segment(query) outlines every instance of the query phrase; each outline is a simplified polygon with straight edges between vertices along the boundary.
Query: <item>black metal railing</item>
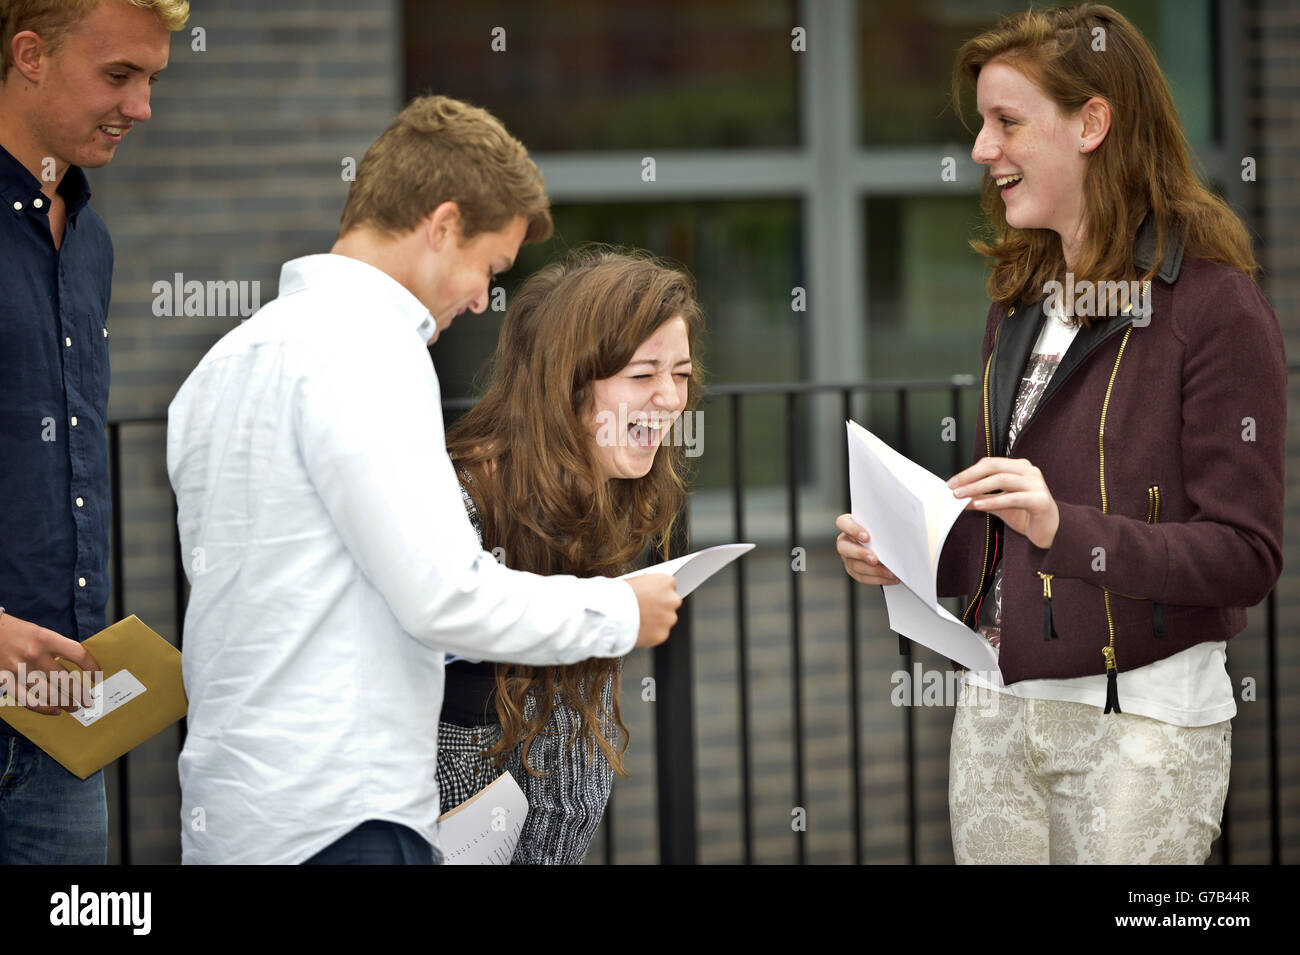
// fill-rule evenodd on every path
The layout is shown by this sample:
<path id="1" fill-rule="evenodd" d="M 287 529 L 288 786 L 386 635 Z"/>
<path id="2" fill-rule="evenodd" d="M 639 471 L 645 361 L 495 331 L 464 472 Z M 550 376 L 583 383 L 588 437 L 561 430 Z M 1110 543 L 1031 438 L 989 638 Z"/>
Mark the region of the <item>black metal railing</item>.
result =
<path id="1" fill-rule="evenodd" d="M 772 384 L 722 386 L 708 391 L 707 403 L 727 403 L 732 435 L 730 462 L 734 541 L 745 540 L 742 400 L 750 396 L 783 396 L 786 428 L 785 484 L 789 549 L 800 541 L 798 502 L 800 461 L 794 436 L 801 426 L 798 401 L 812 395 L 839 395 L 843 419 L 853 418 L 854 395 L 893 394 L 898 451 L 911 457 L 909 395 L 926 392 L 948 392 L 957 435 L 964 435 L 961 393 L 979 384 L 967 375 L 950 379 L 864 383 Z M 1281 797 L 1279 753 L 1277 596 L 1273 589 L 1264 602 L 1265 677 L 1268 690 L 1266 742 L 1268 783 L 1269 858 L 1271 865 L 1281 862 Z M 747 864 L 754 860 L 750 700 L 748 692 L 746 564 L 736 563 L 735 606 L 738 668 L 743 859 Z M 861 789 L 861 695 L 858 677 L 858 585 L 845 575 L 848 611 L 845 627 L 848 644 L 852 829 L 855 862 L 865 862 Z M 790 576 L 791 692 L 794 731 L 793 786 L 796 805 L 804 805 L 805 779 L 802 702 L 800 574 L 792 568 Z M 914 865 L 919 859 L 917 760 L 913 707 L 902 706 L 902 727 L 905 773 L 907 860 Z M 656 680 L 688 665 L 692 650 L 687 602 L 687 630 L 675 629 L 673 639 L 655 650 Z M 667 722 L 675 739 L 692 738 L 693 709 L 663 708 L 657 711 L 657 728 Z M 663 846 L 696 846 L 695 829 L 661 838 L 661 863 L 694 863 L 695 853 L 669 854 Z M 1224 865 L 1231 861 L 1231 789 L 1222 820 L 1219 858 Z M 955 473 L 970 463 L 959 440 L 951 443 L 951 469 Z M 903 671 L 912 671 L 911 641 L 899 637 Z M 847 446 L 843 444 L 843 508 L 849 500 Z M 805 863 L 805 841 L 796 837 L 795 861 Z M 693 824 L 694 815 L 677 813 L 676 825 Z M 661 753 L 660 765 L 682 766 L 682 757 L 666 764 Z M 661 812 L 660 826 L 671 823 Z M 694 792 L 678 796 L 694 800 Z M 665 785 L 660 779 L 661 804 Z M 1287 371 L 1300 371 L 1299 363 Z"/>
<path id="2" fill-rule="evenodd" d="M 727 403 L 730 428 L 730 493 L 732 500 L 732 540 L 746 540 L 743 417 L 742 401 L 749 397 L 782 397 L 786 438 L 784 463 L 788 553 L 802 540 L 799 521 L 800 457 L 794 436 L 805 428 L 798 408 L 804 396 L 839 395 L 842 419 L 854 418 L 854 395 L 889 394 L 896 398 L 898 451 L 910 456 L 908 395 L 915 392 L 947 392 L 958 436 L 964 434 L 961 394 L 977 384 L 969 375 L 945 379 L 876 382 L 731 385 L 709 389 L 704 403 Z M 744 864 L 753 863 L 753 799 L 747 610 L 749 604 L 745 561 L 735 564 L 735 610 L 740 738 L 742 853 Z M 864 862 L 862 785 L 861 692 L 859 677 L 858 585 L 844 574 L 847 601 L 848 705 L 850 716 L 851 826 L 855 861 Z M 792 566 L 790 575 L 791 701 L 793 736 L 793 789 L 795 806 L 805 805 L 806 771 L 804 747 L 801 576 Z M 905 762 L 905 798 L 908 838 L 907 858 L 914 865 L 919 858 L 915 734 L 912 707 L 902 707 Z M 656 684 L 688 669 L 692 649 L 689 604 L 671 640 L 654 650 Z M 691 828 L 666 838 L 661 827 L 673 823 L 660 812 L 660 863 L 695 863 L 697 838 L 693 813 L 675 813 L 676 824 Z M 656 709 L 656 733 L 669 732 L 674 739 L 693 739 L 693 708 L 672 706 Z M 671 790 L 674 807 L 685 803 L 694 808 L 695 792 L 666 782 L 659 773 L 660 807 Z M 842 497 L 846 511 L 849 497 L 847 441 L 840 441 Z M 952 441 L 951 466 L 955 473 L 966 464 L 961 441 Z M 660 747 L 659 766 L 694 764 Z M 899 637 L 903 670 L 911 670 L 911 641 Z M 806 841 L 795 832 L 795 861 L 806 863 Z M 667 852 L 667 847 L 689 847 L 690 852 Z"/>
<path id="3" fill-rule="evenodd" d="M 788 547 L 791 551 L 800 544 L 799 490 L 811 478 L 795 438 L 805 427 L 808 402 L 816 396 L 838 397 L 843 418 L 853 418 L 855 396 L 892 395 L 898 451 L 910 457 L 911 397 L 918 394 L 946 395 L 958 435 L 965 436 L 962 395 L 977 384 L 969 375 L 945 379 L 878 382 L 731 385 L 708 390 L 705 407 L 726 411 L 731 437 L 727 458 L 732 540 L 747 539 L 745 452 L 745 400 L 763 397 L 782 399 L 785 437 L 784 486 Z M 693 630 L 689 597 L 671 639 L 653 651 L 652 664 L 659 702 L 654 711 L 656 737 L 659 862 L 694 864 L 698 859 L 697 789 L 695 775 L 695 719 L 692 692 Z M 749 584 L 744 560 L 735 564 L 734 615 L 736 637 L 742 860 L 754 862 L 754 762 L 750 671 Z M 844 627 L 849 664 L 847 700 L 851 726 L 847 754 L 851 771 L 851 824 L 854 861 L 866 862 L 862 784 L 862 695 L 859 677 L 859 587 L 844 574 L 847 614 Z M 1279 764 L 1277 593 L 1271 592 L 1264 604 L 1265 659 L 1268 701 L 1265 749 L 1268 767 L 1269 861 L 1281 862 L 1281 782 Z M 800 575 L 792 566 L 789 583 L 792 744 L 792 789 L 797 806 L 805 805 L 807 765 L 804 743 L 802 683 L 803 630 Z M 125 598 L 121 434 L 123 428 L 164 426 L 164 418 L 119 419 L 108 424 L 113 508 L 113 619 L 125 615 Z M 905 771 L 906 859 L 914 865 L 919 859 L 917 757 L 913 707 L 903 705 L 901 732 Z M 117 763 L 118 842 L 122 864 L 132 859 L 129 760 L 125 755 Z M 175 627 L 178 647 L 182 646 L 187 585 L 180 545 L 173 520 Z M 603 821 L 605 862 L 616 862 L 612 832 L 616 823 L 614 798 Z M 1230 812 L 1225 808 L 1219 847 L 1221 862 L 1231 862 Z M 840 480 L 846 510 L 848 499 L 847 447 L 840 440 Z M 969 462 L 960 439 L 951 443 L 951 469 L 956 472 Z M 911 642 L 900 638 L 903 669 L 911 672 Z M 688 521 L 681 520 L 673 549 L 684 552 Z M 806 841 L 795 832 L 795 861 L 806 862 Z M 472 402 L 459 399 L 445 403 L 449 415 L 465 410 Z"/>

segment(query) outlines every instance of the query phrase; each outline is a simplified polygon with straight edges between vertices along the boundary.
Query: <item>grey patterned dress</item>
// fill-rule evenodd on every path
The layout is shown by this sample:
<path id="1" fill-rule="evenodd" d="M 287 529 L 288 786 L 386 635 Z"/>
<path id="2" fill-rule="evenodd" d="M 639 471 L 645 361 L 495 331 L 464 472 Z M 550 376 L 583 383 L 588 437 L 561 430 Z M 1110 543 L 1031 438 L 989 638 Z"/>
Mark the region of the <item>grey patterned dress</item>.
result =
<path id="1" fill-rule="evenodd" d="M 443 814 L 488 785 L 504 771 L 509 771 L 528 799 L 528 810 L 512 864 L 582 864 L 610 797 L 614 771 L 598 746 L 590 763 L 586 742 L 579 740 L 569 747 L 578 725 L 578 713 L 566 706 L 556 705 L 541 734 L 533 742 L 529 756 L 531 766 L 548 774 L 540 777 L 525 771 L 522 742 L 508 753 L 503 763 L 483 755 L 502 737 L 502 727 L 494 720 L 483 725 L 467 726 L 439 720 L 437 776 Z M 613 712 L 612 680 L 600 688 L 604 711 Z M 472 500 L 462 486 L 463 497 L 476 530 L 480 529 Z M 536 698 L 530 694 L 525 703 L 525 718 L 536 712 Z M 602 734 L 608 739 L 615 738 L 616 726 L 602 725 Z M 455 664 L 448 667 L 448 680 L 455 679 Z"/>

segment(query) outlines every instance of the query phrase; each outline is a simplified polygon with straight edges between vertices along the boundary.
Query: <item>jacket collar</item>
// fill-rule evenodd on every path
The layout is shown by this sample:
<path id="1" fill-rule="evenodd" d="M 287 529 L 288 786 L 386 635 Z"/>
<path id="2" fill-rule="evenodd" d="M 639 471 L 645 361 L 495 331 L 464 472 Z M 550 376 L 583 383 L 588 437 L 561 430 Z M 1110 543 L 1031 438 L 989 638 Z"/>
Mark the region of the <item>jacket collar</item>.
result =
<path id="1" fill-rule="evenodd" d="M 1135 240 L 1134 253 L 1134 263 L 1140 275 L 1145 275 L 1152 267 L 1155 261 L 1157 235 L 1154 221 L 1149 217 L 1142 222 Z M 1169 284 L 1174 284 L 1180 272 L 1185 248 L 1183 236 L 1177 230 L 1170 230 L 1166 237 L 1166 246 L 1160 268 L 1157 274 L 1160 279 Z"/>
<path id="2" fill-rule="evenodd" d="M 988 403 L 993 430 L 991 455 L 1005 457 L 1011 414 L 1020 385 L 1021 376 L 1040 332 L 1046 315 L 1043 296 L 1028 306 L 1010 309 L 1000 324 L 994 347 L 988 386 Z M 1078 331 L 1040 398 L 1031 419 L 1088 356 L 1106 341 L 1133 323 L 1133 315 L 1128 313 L 1101 321 L 1094 322 Z M 1148 217 L 1139 229 L 1134 246 L 1134 263 L 1140 276 L 1147 273 L 1155 259 L 1156 233 L 1154 222 Z M 1166 235 L 1166 246 L 1158 276 L 1164 282 L 1172 284 L 1179 276 L 1184 252 L 1184 239 L 1176 231 Z M 1152 311 L 1147 320 L 1154 316 L 1154 295 L 1151 302 Z"/>

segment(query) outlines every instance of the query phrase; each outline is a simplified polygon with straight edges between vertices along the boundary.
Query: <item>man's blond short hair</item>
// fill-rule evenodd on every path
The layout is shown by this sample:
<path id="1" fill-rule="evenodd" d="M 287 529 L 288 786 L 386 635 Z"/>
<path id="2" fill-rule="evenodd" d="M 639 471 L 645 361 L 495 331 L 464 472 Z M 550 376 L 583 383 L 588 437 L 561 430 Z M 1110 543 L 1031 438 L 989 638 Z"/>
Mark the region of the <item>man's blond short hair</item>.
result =
<path id="1" fill-rule="evenodd" d="M 553 229 L 542 175 L 521 142 L 509 134 L 500 121 L 485 110 L 445 96 L 425 96 L 414 99 L 368 149 L 357 170 L 342 215 L 339 236 L 363 226 L 389 236 L 408 233 L 443 202 L 454 201 L 460 209 L 462 242 L 480 233 L 502 231 L 519 215 L 527 221 L 526 242 L 548 239 Z"/>
<path id="2" fill-rule="evenodd" d="M 0 82 L 4 79 L 13 65 L 12 46 L 14 36 L 23 31 L 35 32 L 51 51 L 56 50 L 70 29 L 94 10 L 100 2 L 128 2 L 137 7 L 151 10 L 166 29 L 173 32 L 184 27 L 189 17 L 189 0 L 3 0 L 0 4 Z"/>

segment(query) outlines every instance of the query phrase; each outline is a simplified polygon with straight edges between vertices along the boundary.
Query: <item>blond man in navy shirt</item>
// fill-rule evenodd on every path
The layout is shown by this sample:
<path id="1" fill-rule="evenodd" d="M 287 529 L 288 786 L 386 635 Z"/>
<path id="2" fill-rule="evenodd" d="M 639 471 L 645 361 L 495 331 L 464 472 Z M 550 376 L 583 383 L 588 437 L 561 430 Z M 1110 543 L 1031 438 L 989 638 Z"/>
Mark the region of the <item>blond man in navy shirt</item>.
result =
<path id="1" fill-rule="evenodd" d="M 98 664 L 79 643 L 105 626 L 110 508 L 106 425 L 109 379 L 107 316 L 113 263 L 112 243 L 104 223 L 88 205 L 90 191 L 83 169 L 107 166 L 133 127 L 150 119 L 150 88 L 168 62 L 170 32 L 182 28 L 189 14 L 186 0 L 5 0 L 0 10 L 0 260 L 0 514 L 0 677 L 17 703 L 53 718 L 83 702 L 80 685 L 60 696 L 45 674 L 62 672 L 59 657 L 94 672 Z M 103 864 L 107 853 L 107 811 L 102 772 L 81 782 L 4 723 L 0 724 L 0 863 Z"/>

